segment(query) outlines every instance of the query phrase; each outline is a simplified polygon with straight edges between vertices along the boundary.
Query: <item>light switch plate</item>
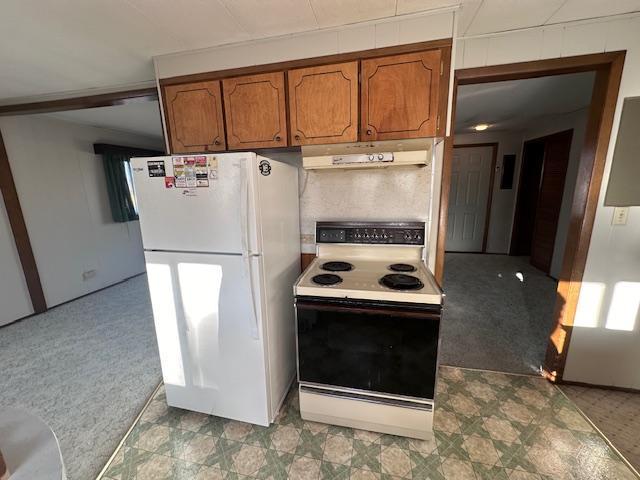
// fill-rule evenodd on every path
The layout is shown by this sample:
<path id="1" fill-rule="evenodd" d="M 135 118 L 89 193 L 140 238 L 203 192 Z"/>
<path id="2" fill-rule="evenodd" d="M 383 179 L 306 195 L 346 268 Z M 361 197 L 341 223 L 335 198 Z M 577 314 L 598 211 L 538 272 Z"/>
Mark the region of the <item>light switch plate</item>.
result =
<path id="1" fill-rule="evenodd" d="M 626 225 L 629 211 L 629 207 L 615 207 L 612 221 L 612 225 Z"/>

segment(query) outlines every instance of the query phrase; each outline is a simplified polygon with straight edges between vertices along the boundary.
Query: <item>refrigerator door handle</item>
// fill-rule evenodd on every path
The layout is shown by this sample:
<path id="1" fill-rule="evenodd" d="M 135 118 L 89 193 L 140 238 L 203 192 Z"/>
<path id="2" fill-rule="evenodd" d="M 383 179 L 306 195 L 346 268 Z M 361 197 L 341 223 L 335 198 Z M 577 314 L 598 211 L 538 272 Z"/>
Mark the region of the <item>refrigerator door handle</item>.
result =
<path id="1" fill-rule="evenodd" d="M 245 259 L 248 271 L 248 275 L 249 285 L 252 316 L 252 322 L 250 327 L 251 331 L 251 337 L 256 340 L 259 339 L 259 316 L 260 306 L 256 304 L 256 299 L 254 285 L 254 275 L 252 265 L 252 258 L 248 255 Z"/>
<path id="2" fill-rule="evenodd" d="M 241 163 L 241 184 L 240 201 L 241 203 L 240 208 L 241 216 L 240 221 L 242 249 L 243 256 L 247 257 L 249 253 L 249 234 L 248 230 L 249 204 L 249 183 L 247 167 L 247 161 Z"/>
<path id="3" fill-rule="evenodd" d="M 250 327 L 251 337 L 254 339 L 259 339 L 259 329 L 258 324 L 259 320 L 258 316 L 259 310 L 256 306 L 256 301 L 254 287 L 254 277 L 253 273 L 252 262 L 249 243 L 249 182 L 248 161 L 242 161 L 241 171 L 242 178 L 241 205 L 242 254 L 246 269 L 249 286 L 250 299 L 252 316 L 253 316 Z"/>

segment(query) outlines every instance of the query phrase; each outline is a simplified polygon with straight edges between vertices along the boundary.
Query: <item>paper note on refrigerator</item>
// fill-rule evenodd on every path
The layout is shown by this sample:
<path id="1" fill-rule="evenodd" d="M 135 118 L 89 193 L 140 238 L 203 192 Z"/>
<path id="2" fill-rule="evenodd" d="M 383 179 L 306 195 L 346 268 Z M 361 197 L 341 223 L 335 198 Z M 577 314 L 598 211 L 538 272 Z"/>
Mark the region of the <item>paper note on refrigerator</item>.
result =
<path id="1" fill-rule="evenodd" d="M 187 188 L 192 188 L 197 186 L 196 169 L 196 157 L 185 157 L 184 161 L 184 165 L 186 185 Z"/>
<path id="2" fill-rule="evenodd" d="M 187 186 L 184 159 L 183 157 L 173 157 L 172 159 L 174 178 L 174 184 L 176 188 L 186 188 Z"/>
<path id="3" fill-rule="evenodd" d="M 195 167 L 196 183 L 197 187 L 209 187 L 209 181 L 207 161 L 207 156 L 196 156 L 195 159 Z"/>

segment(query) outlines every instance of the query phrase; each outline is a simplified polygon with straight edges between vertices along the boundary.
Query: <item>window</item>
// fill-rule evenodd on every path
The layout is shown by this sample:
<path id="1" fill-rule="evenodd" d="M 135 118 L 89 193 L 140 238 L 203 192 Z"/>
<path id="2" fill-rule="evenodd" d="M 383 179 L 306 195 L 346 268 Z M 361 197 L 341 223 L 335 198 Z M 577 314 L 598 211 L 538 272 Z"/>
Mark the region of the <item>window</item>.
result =
<path id="1" fill-rule="evenodd" d="M 138 220 L 138 207 L 136 199 L 132 168 L 130 162 L 131 157 L 148 157 L 162 155 L 162 152 L 105 144 L 94 144 L 94 153 L 101 155 L 105 174 L 106 184 L 112 216 L 114 222 L 126 222 Z"/>

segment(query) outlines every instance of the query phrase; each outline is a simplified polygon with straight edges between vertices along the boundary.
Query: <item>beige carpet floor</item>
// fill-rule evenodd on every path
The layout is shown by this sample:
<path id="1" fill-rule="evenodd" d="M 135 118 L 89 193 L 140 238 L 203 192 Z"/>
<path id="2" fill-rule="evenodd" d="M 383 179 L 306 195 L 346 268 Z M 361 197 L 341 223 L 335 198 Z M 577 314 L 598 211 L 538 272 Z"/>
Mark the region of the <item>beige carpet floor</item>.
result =
<path id="1" fill-rule="evenodd" d="M 528 258 L 502 255 L 446 253 L 444 287 L 446 297 L 441 332 L 441 364 L 523 374 L 534 374 L 538 372 L 544 358 L 553 321 L 552 317 L 556 294 L 556 282 L 529 264 Z"/>
<path id="2" fill-rule="evenodd" d="M 0 328 L 0 407 L 11 406 L 25 409 L 43 419 L 53 430 L 58 437 L 69 480 L 91 480 L 97 475 L 161 379 L 160 366 L 146 277 L 138 276 L 125 282 L 52 309 L 46 312 Z"/>
<path id="3" fill-rule="evenodd" d="M 605 389 L 576 386 L 562 386 L 561 388 L 564 392 L 603 433 L 609 440 L 638 471 L 640 471 L 640 393 L 623 392 Z"/>

